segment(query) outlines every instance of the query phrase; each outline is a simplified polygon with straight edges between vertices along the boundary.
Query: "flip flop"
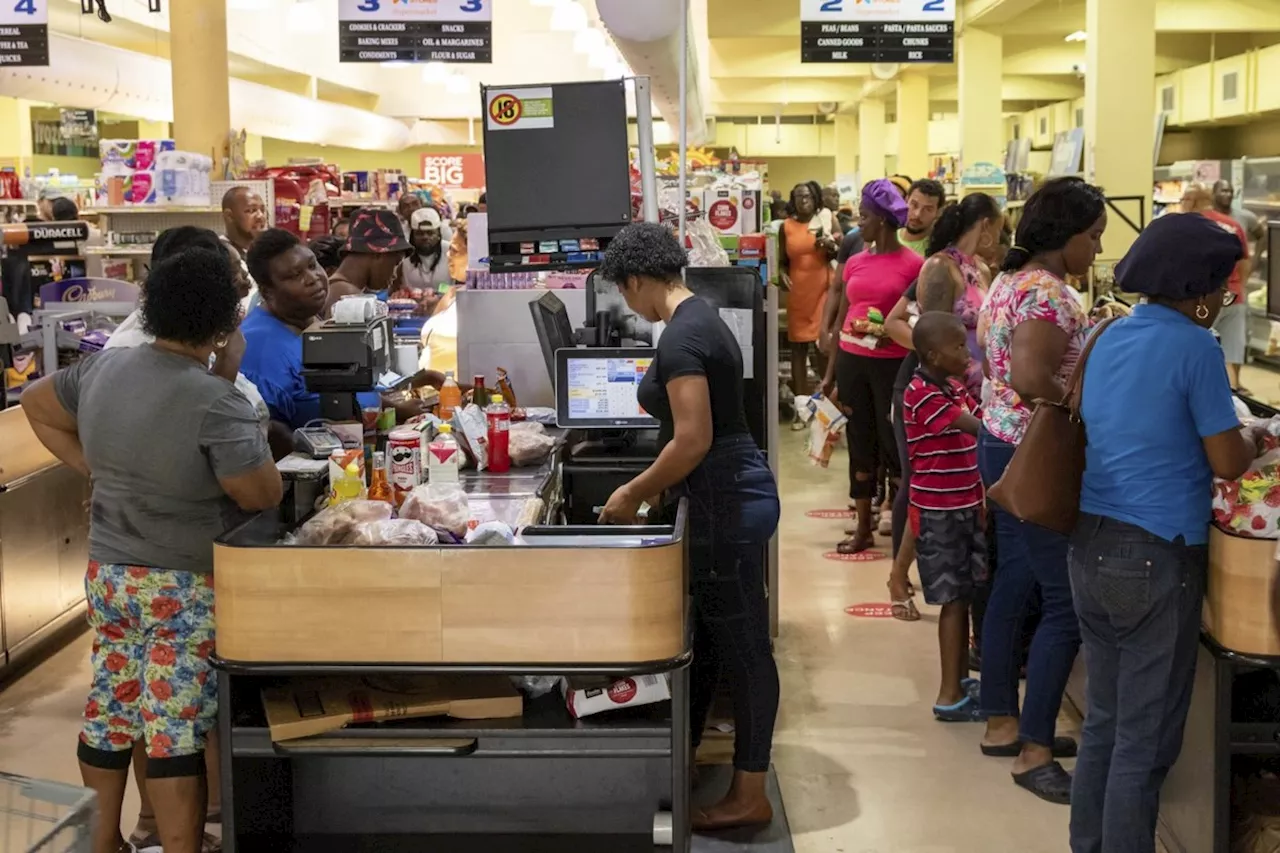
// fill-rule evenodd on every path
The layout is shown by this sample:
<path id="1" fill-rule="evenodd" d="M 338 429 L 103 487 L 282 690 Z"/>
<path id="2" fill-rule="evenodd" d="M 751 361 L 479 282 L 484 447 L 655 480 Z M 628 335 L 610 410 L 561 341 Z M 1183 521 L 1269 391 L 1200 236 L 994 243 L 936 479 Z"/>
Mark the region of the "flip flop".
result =
<path id="1" fill-rule="evenodd" d="M 893 618 L 900 621 L 909 622 L 919 621 L 921 616 L 914 601 L 914 589 L 908 584 L 907 598 L 899 600 L 892 599 L 891 592 L 891 605 Z M 891 589 L 893 585 L 887 584 Z"/>
<path id="2" fill-rule="evenodd" d="M 941 722 L 985 722 L 986 716 L 982 711 L 978 700 L 971 694 L 953 705 L 946 706 L 934 705 L 932 710 L 935 719 Z"/>
<path id="3" fill-rule="evenodd" d="M 989 757 L 1014 758 L 1020 754 L 1022 746 L 1022 741 L 1017 741 L 1007 744 L 994 746 L 983 744 L 980 747 L 983 754 Z M 1076 757 L 1078 750 L 1078 743 L 1071 737 L 1055 737 L 1051 749 L 1051 753 L 1054 758 L 1071 758 Z"/>
<path id="4" fill-rule="evenodd" d="M 1069 805 L 1071 800 L 1072 776 L 1056 761 L 1019 774 L 1011 774 L 1015 784 L 1031 792 L 1042 799 L 1055 804 Z"/>

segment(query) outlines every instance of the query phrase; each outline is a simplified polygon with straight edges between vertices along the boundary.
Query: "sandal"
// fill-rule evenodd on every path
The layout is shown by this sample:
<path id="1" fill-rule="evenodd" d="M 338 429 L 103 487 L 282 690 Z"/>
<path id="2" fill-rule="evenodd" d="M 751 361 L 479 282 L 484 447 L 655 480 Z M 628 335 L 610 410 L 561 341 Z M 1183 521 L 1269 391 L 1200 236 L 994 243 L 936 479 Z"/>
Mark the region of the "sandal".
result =
<path id="1" fill-rule="evenodd" d="M 892 591 L 891 598 L 892 617 L 900 621 L 909 622 L 919 621 L 921 616 L 914 601 L 914 588 L 908 583 L 907 592 L 907 598 L 900 600 L 892 599 Z M 886 584 L 892 590 L 891 584 Z"/>
<path id="2" fill-rule="evenodd" d="M 978 699 L 972 693 L 968 693 L 963 699 L 952 705 L 946 706 L 934 705 L 932 710 L 936 720 L 942 722 L 984 722 L 987 716 L 981 709 Z"/>
<path id="3" fill-rule="evenodd" d="M 1071 800 L 1072 777 L 1056 760 L 1049 764 L 1034 768 L 1026 772 L 1012 775 L 1015 784 L 1033 793 L 1042 799 L 1055 804 L 1069 805 Z"/>
<path id="4" fill-rule="evenodd" d="M 855 534 L 837 545 L 837 553 L 844 555 L 855 554 L 860 553 L 869 549 L 874 545 L 874 539 L 870 534 L 864 539 Z"/>
<path id="5" fill-rule="evenodd" d="M 1022 741 L 1015 741 L 1009 744 L 997 745 L 981 744 L 980 749 L 984 755 L 990 757 L 1015 758 L 1021 753 Z M 1078 750 L 1078 745 L 1075 739 L 1068 737 L 1055 737 L 1051 747 L 1051 753 L 1054 758 L 1071 758 L 1076 757 Z"/>

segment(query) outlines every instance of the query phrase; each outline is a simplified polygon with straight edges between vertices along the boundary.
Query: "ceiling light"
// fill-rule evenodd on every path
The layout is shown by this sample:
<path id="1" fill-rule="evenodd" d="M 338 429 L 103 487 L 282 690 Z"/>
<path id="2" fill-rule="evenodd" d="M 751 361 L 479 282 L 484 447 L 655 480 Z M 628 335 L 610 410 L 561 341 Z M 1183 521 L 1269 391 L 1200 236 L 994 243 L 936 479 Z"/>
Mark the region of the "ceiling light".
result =
<path id="1" fill-rule="evenodd" d="M 437 61 L 429 62 L 422 66 L 421 74 L 423 82 L 439 84 L 446 83 L 451 74 L 451 70 L 447 64 Z"/>
<path id="2" fill-rule="evenodd" d="M 1077 30 L 1066 36 L 1064 40 L 1067 42 L 1082 42 L 1087 40 L 1088 35 L 1086 31 L 1082 30 Z"/>
<path id="3" fill-rule="evenodd" d="M 553 10 L 550 26 L 551 31 L 566 32 L 578 32 L 589 27 L 589 19 L 586 11 L 580 3 L 575 0 L 562 0 Z"/>
<path id="4" fill-rule="evenodd" d="M 608 41 L 604 33 L 593 27 L 588 27 L 576 33 L 574 37 L 573 47 L 576 52 L 590 56 L 593 50 L 606 47 Z"/>
<path id="5" fill-rule="evenodd" d="M 608 67 L 612 62 L 621 61 L 617 52 L 611 45 L 603 44 L 596 48 L 591 50 L 587 56 L 588 65 L 590 68 L 602 70 Z"/>
<path id="6" fill-rule="evenodd" d="M 451 74 L 446 81 L 446 90 L 449 94 L 456 95 L 465 95 L 471 91 L 472 85 L 470 80 L 466 77 L 459 74 Z"/>

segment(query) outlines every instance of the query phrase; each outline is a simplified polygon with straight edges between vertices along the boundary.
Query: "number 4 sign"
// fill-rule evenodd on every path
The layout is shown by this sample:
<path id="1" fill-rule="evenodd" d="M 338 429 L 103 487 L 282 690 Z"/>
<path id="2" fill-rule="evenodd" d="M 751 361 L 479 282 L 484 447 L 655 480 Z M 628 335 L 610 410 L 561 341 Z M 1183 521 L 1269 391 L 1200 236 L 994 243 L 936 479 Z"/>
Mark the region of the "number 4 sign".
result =
<path id="1" fill-rule="evenodd" d="M 0 25 L 24 25 L 47 24 L 48 14 L 48 0 L 0 0 Z"/>

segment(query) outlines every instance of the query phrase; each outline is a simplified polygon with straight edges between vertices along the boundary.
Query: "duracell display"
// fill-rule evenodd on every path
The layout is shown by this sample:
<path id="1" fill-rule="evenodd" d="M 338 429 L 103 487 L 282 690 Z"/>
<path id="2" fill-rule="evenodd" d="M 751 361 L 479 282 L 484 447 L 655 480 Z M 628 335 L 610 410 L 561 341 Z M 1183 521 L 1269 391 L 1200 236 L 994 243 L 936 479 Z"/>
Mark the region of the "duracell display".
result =
<path id="1" fill-rule="evenodd" d="M 386 0 L 341 0 L 339 15 L 340 62 L 407 62 L 492 63 L 492 0 L 454 0 L 448 3 L 403 3 Z"/>
<path id="2" fill-rule="evenodd" d="M 949 22 L 893 22 L 803 21 L 802 26 L 802 61 L 808 63 L 916 63 L 954 63 L 954 24 Z"/>

